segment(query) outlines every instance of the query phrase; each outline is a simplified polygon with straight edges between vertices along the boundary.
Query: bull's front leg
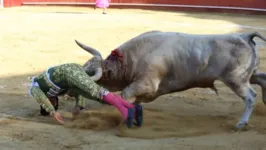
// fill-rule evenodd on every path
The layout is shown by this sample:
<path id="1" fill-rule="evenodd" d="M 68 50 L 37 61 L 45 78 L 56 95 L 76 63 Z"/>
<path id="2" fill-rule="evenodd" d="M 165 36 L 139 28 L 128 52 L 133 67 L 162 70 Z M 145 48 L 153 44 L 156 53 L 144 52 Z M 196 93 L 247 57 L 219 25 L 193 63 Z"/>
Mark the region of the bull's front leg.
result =
<path id="1" fill-rule="evenodd" d="M 143 123 L 143 109 L 141 105 L 138 105 L 142 102 L 137 99 L 134 98 L 136 98 L 140 95 L 144 94 L 150 91 L 150 87 L 149 89 L 145 84 L 142 84 L 146 82 L 139 81 L 131 83 L 128 87 L 127 87 L 123 90 L 121 96 L 125 99 L 129 101 L 129 100 L 133 98 L 136 100 L 132 103 L 135 105 L 135 112 L 136 118 L 135 118 L 137 127 L 138 126 L 141 126 Z"/>
<path id="2" fill-rule="evenodd" d="M 257 72 L 253 74 L 252 75 L 250 79 L 250 83 L 252 84 L 256 84 L 260 86 L 261 86 L 263 99 L 264 104 L 266 104 L 266 73 L 260 72 L 257 73 Z"/>
<path id="3" fill-rule="evenodd" d="M 122 96 L 123 98 L 128 100 L 134 98 L 135 98 L 135 100 L 132 104 L 136 105 L 136 120 L 137 126 L 141 126 L 143 123 L 143 109 L 141 105 L 138 105 L 142 102 L 146 102 L 146 103 L 154 100 L 155 98 L 155 93 L 158 88 L 159 82 L 160 81 L 155 79 L 157 78 L 150 78 L 152 79 L 147 79 L 139 80 L 130 84 L 129 86 L 122 91 Z"/>
<path id="4" fill-rule="evenodd" d="M 134 104 L 138 104 L 143 103 L 141 102 L 147 103 L 153 100 L 154 100 L 155 94 L 156 90 L 157 91 L 159 84 L 159 79 L 155 78 L 151 79 L 146 79 L 139 80 L 130 84 L 130 85 L 123 90 L 121 95 L 122 95 L 123 98 L 128 100 L 130 99 L 134 99 Z"/>

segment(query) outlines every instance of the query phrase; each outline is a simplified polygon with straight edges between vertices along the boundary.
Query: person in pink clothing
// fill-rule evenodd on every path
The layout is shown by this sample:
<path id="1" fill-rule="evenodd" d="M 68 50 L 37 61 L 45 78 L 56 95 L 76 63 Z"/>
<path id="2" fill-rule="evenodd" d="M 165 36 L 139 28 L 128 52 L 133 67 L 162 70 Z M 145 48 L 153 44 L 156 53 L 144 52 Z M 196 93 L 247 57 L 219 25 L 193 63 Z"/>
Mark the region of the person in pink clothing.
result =
<path id="1" fill-rule="evenodd" d="M 96 0 L 95 3 L 95 10 L 96 8 L 96 7 L 101 8 L 103 8 L 103 12 L 101 13 L 106 14 L 108 13 L 106 12 L 108 7 L 109 7 L 109 4 L 111 0 Z"/>

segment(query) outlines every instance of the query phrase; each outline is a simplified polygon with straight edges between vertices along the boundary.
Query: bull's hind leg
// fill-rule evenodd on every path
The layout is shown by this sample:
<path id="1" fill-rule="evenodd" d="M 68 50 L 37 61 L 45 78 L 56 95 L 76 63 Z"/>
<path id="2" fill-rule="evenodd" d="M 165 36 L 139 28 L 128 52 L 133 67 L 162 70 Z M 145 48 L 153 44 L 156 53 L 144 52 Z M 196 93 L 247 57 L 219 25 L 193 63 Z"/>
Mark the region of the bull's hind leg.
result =
<path id="1" fill-rule="evenodd" d="M 244 112 L 243 112 L 241 117 L 239 121 L 236 125 L 236 128 L 239 129 L 243 128 L 244 126 L 248 124 L 249 119 L 252 113 L 254 107 L 256 95 L 257 95 L 256 91 L 250 86 L 249 82 L 238 84 L 240 83 L 236 83 L 233 81 L 232 82 L 228 82 L 224 83 L 227 84 L 237 95 L 243 99 L 245 105 Z"/>
<path id="2" fill-rule="evenodd" d="M 257 94 L 255 90 L 248 84 L 243 90 L 244 90 L 244 97 L 241 99 L 243 99 L 245 104 L 245 108 L 241 118 L 239 122 L 237 123 L 236 127 L 239 129 L 243 128 L 246 124 L 247 126 L 250 117 L 254 108 L 255 100 L 257 99 L 255 99 Z"/>
<path id="3" fill-rule="evenodd" d="M 263 99 L 264 104 L 266 104 L 266 73 L 260 72 L 258 73 L 256 73 L 252 74 L 250 81 L 251 84 L 256 84 L 260 86 L 261 86 Z"/>

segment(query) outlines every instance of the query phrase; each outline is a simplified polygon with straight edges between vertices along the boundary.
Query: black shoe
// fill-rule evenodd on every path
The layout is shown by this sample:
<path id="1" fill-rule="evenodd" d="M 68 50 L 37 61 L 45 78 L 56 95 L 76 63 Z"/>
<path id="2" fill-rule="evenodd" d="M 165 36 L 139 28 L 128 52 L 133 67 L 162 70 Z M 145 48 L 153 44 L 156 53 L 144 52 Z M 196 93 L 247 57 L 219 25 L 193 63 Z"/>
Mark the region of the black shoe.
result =
<path id="1" fill-rule="evenodd" d="M 132 128 L 132 127 L 134 123 L 133 120 L 134 122 L 134 118 L 135 112 L 133 108 L 129 108 L 131 109 L 128 109 L 128 116 L 126 122 L 128 128 Z"/>
<path id="2" fill-rule="evenodd" d="M 136 117 L 135 118 L 136 122 L 136 126 L 141 127 L 143 123 L 143 109 L 141 105 L 135 105 Z"/>

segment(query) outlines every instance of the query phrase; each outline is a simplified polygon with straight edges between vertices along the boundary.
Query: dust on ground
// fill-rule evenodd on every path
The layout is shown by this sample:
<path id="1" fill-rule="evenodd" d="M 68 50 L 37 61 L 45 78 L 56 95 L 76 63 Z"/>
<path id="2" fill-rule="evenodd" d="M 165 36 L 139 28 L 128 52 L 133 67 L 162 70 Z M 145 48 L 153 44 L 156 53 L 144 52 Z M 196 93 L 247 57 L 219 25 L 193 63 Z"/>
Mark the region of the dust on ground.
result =
<path id="1" fill-rule="evenodd" d="M 28 96 L 29 80 L 31 76 L 36 75 L 50 66 L 68 62 L 83 63 L 92 56 L 82 50 L 74 43 L 75 38 L 80 41 L 100 50 L 105 58 L 110 51 L 129 39 L 143 32 L 151 30 L 173 31 L 189 33 L 206 34 L 258 31 L 266 36 L 266 16 L 223 13 L 204 13 L 170 12 L 128 9 L 108 9 L 108 15 L 102 15 L 100 9 L 69 7 L 20 7 L 0 10 L 0 69 L 0 141 L 1 149 L 94 149 L 205 149 L 230 149 L 234 150 L 241 149 L 265 149 L 266 145 L 265 140 L 266 126 L 266 107 L 261 100 L 261 92 L 258 86 L 253 86 L 258 93 L 256 106 L 249 123 L 249 127 L 242 131 L 234 132 L 234 127 L 242 113 L 244 105 L 241 99 L 220 82 L 215 83 L 219 92 L 218 96 L 212 91 L 208 89 L 193 89 L 183 92 L 162 96 L 153 102 L 145 105 L 143 128 L 126 129 L 118 112 L 112 107 L 102 105 L 92 101 L 88 101 L 88 109 L 73 121 L 71 117 L 71 112 L 74 102 L 60 99 L 60 110 L 66 122 L 65 126 L 58 125 L 52 118 L 39 116 L 39 106 L 32 98 Z M 261 59 L 260 71 L 265 71 L 266 44 L 255 38 Z"/>

